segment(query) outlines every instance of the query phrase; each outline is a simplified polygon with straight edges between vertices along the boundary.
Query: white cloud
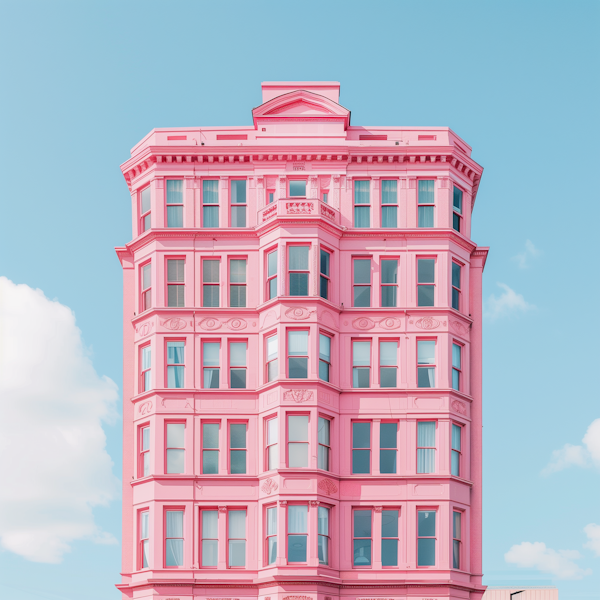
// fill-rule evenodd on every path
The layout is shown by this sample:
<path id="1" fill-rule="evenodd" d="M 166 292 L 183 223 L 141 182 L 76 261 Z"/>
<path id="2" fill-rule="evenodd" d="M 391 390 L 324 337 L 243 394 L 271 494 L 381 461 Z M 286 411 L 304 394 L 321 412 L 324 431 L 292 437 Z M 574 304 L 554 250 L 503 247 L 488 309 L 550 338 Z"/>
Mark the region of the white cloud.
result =
<path id="1" fill-rule="evenodd" d="M 591 569 L 584 570 L 573 561 L 583 558 L 577 550 L 562 550 L 556 551 L 548 547 L 542 542 L 523 542 L 520 544 L 512 546 L 504 556 L 506 562 L 516 565 L 521 568 L 535 569 L 545 573 L 548 573 L 559 579 L 580 579 L 587 575 L 591 575 Z"/>
<path id="2" fill-rule="evenodd" d="M 590 523 L 584 527 L 584 531 L 587 536 L 589 541 L 584 544 L 584 547 L 591 549 L 597 556 L 600 556 L 600 525 L 594 523 Z"/>
<path id="3" fill-rule="evenodd" d="M 496 283 L 503 290 L 502 294 L 497 298 L 493 293 L 486 302 L 484 311 L 486 316 L 492 320 L 517 312 L 525 312 L 535 308 L 535 306 L 527 302 L 522 295 L 517 293 L 507 285 L 503 283 Z"/>
<path id="4" fill-rule="evenodd" d="M 512 260 L 516 261 L 520 269 L 525 269 L 529 267 L 532 260 L 540 256 L 542 252 L 528 239 L 525 243 L 525 248 L 523 252 L 519 253 L 512 258 Z"/>
<path id="5" fill-rule="evenodd" d="M 542 475 L 548 475 L 552 473 L 560 471 L 571 466 L 588 467 L 594 464 L 600 468 L 600 418 L 593 421 L 588 428 L 583 438 L 583 445 L 574 445 L 567 443 L 560 449 L 553 451 L 551 459 L 549 463 L 542 471 Z"/>
<path id="6" fill-rule="evenodd" d="M 111 379 L 97 375 L 88 356 L 71 310 L 58 302 L 48 300 L 42 292 L 0 277 L 0 439 L 0 539 L 1 546 L 32 561 L 54 563 L 59 562 L 74 540 L 88 539 L 97 543 L 116 543 L 114 537 L 100 530 L 95 524 L 92 509 L 94 505 L 106 505 L 118 492 L 118 483 L 112 472 L 112 462 L 105 448 L 106 440 L 101 421 L 116 418 L 117 386 Z"/>

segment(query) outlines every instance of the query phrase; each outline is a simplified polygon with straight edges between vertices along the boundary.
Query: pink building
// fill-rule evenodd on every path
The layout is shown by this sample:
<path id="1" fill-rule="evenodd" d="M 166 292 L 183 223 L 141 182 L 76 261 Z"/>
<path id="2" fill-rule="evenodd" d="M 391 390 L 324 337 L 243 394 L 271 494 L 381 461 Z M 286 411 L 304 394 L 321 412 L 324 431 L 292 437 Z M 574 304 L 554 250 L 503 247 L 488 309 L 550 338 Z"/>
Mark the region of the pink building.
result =
<path id="1" fill-rule="evenodd" d="M 471 214 L 483 169 L 471 159 L 471 148 L 447 127 L 366 127 L 350 125 L 350 111 L 339 104 L 338 82 L 279 82 L 262 84 L 263 103 L 252 111 L 253 125 L 238 127 L 198 127 L 153 130 L 134 149 L 122 169 L 132 197 L 133 240 L 117 251 L 124 271 L 124 428 L 122 584 L 117 585 L 125 598 L 165 600 L 429 600 L 447 598 L 479 600 L 483 594 L 481 554 L 481 282 L 487 251 L 470 240 Z"/>

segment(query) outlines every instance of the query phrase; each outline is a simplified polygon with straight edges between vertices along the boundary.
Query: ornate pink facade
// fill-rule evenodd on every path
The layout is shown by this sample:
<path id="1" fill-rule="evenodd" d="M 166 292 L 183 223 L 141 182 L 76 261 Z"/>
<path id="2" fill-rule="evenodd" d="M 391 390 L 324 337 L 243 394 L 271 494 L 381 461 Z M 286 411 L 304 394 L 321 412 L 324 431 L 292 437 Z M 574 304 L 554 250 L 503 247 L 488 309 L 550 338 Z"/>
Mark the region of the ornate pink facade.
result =
<path id="1" fill-rule="evenodd" d="M 471 214 L 483 169 L 470 158 L 471 148 L 448 128 L 350 126 L 350 112 L 339 104 L 338 82 L 263 83 L 263 103 L 252 111 L 254 125 L 241 127 L 198 127 L 154 130 L 136 146 L 122 169 L 132 197 L 133 240 L 117 251 L 124 273 L 124 427 L 122 582 L 118 586 L 125 598 L 224 600 L 335 600 L 481 598 L 481 431 L 481 282 L 487 251 L 470 241 Z"/>

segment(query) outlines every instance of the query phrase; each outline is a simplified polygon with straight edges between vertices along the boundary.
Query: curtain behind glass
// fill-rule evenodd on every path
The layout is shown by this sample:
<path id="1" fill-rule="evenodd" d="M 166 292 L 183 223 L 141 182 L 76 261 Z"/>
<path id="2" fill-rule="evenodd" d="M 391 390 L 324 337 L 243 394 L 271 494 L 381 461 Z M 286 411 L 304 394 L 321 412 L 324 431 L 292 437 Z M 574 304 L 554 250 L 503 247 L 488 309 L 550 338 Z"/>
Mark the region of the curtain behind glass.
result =
<path id="1" fill-rule="evenodd" d="M 382 188 L 382 204 L 397 204 L 397 180 L 381 180 Z"/>
<path id="2" fill-rule="evenodd" d="M 309 256 L 309 246 L 289 246 L 289 270 L 308 270 Z"/>
<path id="3" fill-rule="evenodd" d="M 170 364 L 184 364 L 184 342 L 167 342 L 167 362 Z"/>
<path id="4" fill-rule="evenodd" d="M 231 204 L 246 204 L 246 180 L 232 180 L 231 183 Z"/>
<path id="5" fill-rule="evenodd" d="M 418 422 L 418 437 L 417 444 L 419 447 L 417 451 L 417 473 L 431 473 L 435 472 L 435 452 L 436 422 Z"/>
<path id="6" fill-rule="evenodd" d="M 183 180 L 167 180 L 167 204 L 183 204 Z"/>
<path id="7" fill-rule="evenodd" d="M 219 360 L 220 344 L 212 342 L 205 342 L 203 345 L 203 366 L 208 367 L 216 366 L 217 368 L 219 365 Z"/>
<path id="8" fill-rule="evenodd" d="M 308 352 L 308 331 L 288 331 L 288 354 L 291 356 L 307 356 Z"/>
<path id="9" fill-rule="evenodd" d="M 370 195 L 369 191 L 370 187 L 370 182 L 367 180 L 356 180 L 354 186 L 354 204 L 370 204 Z"/>

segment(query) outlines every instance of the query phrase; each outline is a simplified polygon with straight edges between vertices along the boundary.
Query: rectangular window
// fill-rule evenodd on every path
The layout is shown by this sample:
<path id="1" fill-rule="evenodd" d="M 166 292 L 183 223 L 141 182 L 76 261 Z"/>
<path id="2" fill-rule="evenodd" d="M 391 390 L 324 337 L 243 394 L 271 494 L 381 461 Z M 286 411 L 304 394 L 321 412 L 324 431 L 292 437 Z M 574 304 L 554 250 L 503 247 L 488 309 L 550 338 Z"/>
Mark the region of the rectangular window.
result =
<path id="1" fill-rule="evenodd" d="M 278 418 L 274 417 L 266 421 L 266 466 L 267 470 L 276 470 L 279 466 L 278 437 Z"/>
<path id="2" fill-rule="evenodd" d="M 269 382 L 274 380 L 278 378 L 278 335 L 274 335 L 267 338 L 267 379 Z"/>
<path id="3" fill-rule="evenodd" d="M 353 513 L 353 565 L 357 567 L 364 567 L 371 566 L 372 544 L 372 511 L 369 509 L 355 509 Z"/>
<path id="4" fill-rule="evenodd" d="M 268 204 L 270 204 L 274 202 L 274 195 L 275 195 L 273 191 L 268 191 Z"/>
<path id="5" fill-rule="evenodd" d="M 183 227 L 183 180 L 167 180 L 167 197 L 166 201 L 167 209 L 167 227 L 178 228 Z"/>
<path id="6" fill-rule="evenodd" d="M 246 510 L 228 510 L 228 567 L 245 567 L 246 561 Z"/>
<path id="7" fill-rule="evenodd" d="M 371 422 L 352 422 L 352 474 L 366 474 L 370 473 L 371 449 Z"/>
<path id="8" fill-rule="evenodd" d="M 397 386 L 398 341 L 380 341 L 380 387 L 385 388 L 394 388 Z"/>
<path id="9" fill-rule="evenodd" d="M 308 509 L 308 505 L 289 505 L 288 508 L 288 563 L 307 563 L 307 548 L 308 528 L 307 523 Z"/>
<path id="10" fill-rule="evenodd" d="M 319 416 L 318 423 L 318 468 L 329 471 L 330 469 L 330 456 L 331 452 L 330 441 L 330 420 Z"/>
<path id="11" fill-rule="evenodd" d="M 453 569 L 461 569 L 461 550 L 462 528 L 462 513 L 455 511 L 453 513 Z"/>
<path id="12" fill-rule="evenodd" d="M 167 388 L 184 388 L 184 357 L 185 343 L 182 341 L 176 341 L 172 342 L 167 342 Z"/>
<path id="13" fill-rule="evenodd" d="M 420 307 L 434 306 L 435 290 L 435 259 L 418 259 L 417 264 L 418 268 L 417 289 L 417 305 Z"/>
<path id="14" fill-rule="evenodd" d="M 140 433 L 139 444 L 140 452 L 138 472 L 138 477 L 147 477 L 150 473 L 150 426 L 145 426 L 140 429 Z"/>
<path id="15" fill-rule="evenodd" d="M 219 470 L 219 437 L 220 423 L 202 423 L 202 474 L 218 474 Z"/>
<path id="16" fill-rule="evenodd" d="M 382 422 L 380 425 L 380 473 L 385 474 L 393 474 L 397 472 L 397 430 L 398 424 L 395 422 Z"/>
<path id="17" fill-rule="evenodd" d="M 183 566 L 183 520 L 184 512 L 181 510 L 167 510 L 165 513 L 166 522 L 165 551 L 165 567 L 177 566 L 179 567 Z"/>
<path id="18" fill-rule="evenodd" d="M 323 192 L 322 195 L 322 199 L 323 203 L 328 204 L 328 192 Z"/>
<path id="19" fill-rule="evenodd" d="M 220 281 L 219 272 L 220 260 L 205 259 L 202 264 L 203 266 L 203 307 L 219 307 L 219 301 Z"/>
<path id="20" fill-rule="evenodd" d="M 370 388 L 370 369 L 371 341 L 352 341 L 353 359 L 353 388 Z"/>
<path id="21" fill-rule="evenodd" d="M 247 434 L 247 427 L 246 423 L 230 423 L 230 474 L 246 474 L 247 470 L 246 466 L 247 464 L 247 444 L 246 440 Z"/>
<path id="22" fill-rule="evenodd" d="M 201 565 L 204 567 L 218 567 L 218 511 L 214 510 L 201 510 L 201 525 L 202 529 L 201 536 Z"/>
<path id="23" fill-rule="evenodd" d="M 267 299 L 271 299 L 277 297 L 277 283 L 278 285 L 277 270 L 278 252 L 279 251 L 275 250 L 267 254 Z"/>
<path id="24" fill-rule="evenodd" d="M 288 333 L 288 378 L 308 378 L 308 331 L 300 331 L 290 330 Z"/>
<path id="25" fill-rule="evenodd" d="M 140 522 L 139 526 L 140 536 L 140 549 L 139 547 L 140 565 L 141 568 L 148 568 L 149 564 L 149 511 L 144 511 L 140 513 Z"/>
<path id="26" fill-rule="evenodd" d="M 324 381 L 330 382 L 331 356 L 331 337 L 320 333 L 319 338 L 319 378 Z"/>
<path id="27" fill-rule="evenodd" d="M 453 261 L 452 263 L 452 308 L 460 311 L 461 289 L 461 266 Z"/>
<path id="28" fill-rule="evenodd" d="M 461 380 L 462 348 L 460 345 L 453 343 L 452 348 L 452 386 L 454 390 L 460 391 L 461 387 Z"/>
<path id="29" fill-rule="evenodd" d="M 422 421 L 417 423 L 417 473 L 435 473 L 436 451 L 436 421 Z"/>
<path id="30" fill-rule="evenodd" d="M 289 189 L 290 197 L 306 197 L 306 180 L 291 180 L 289 183 Z"/>
<path id="31" fill-rule="evenodd" d="M 266 509 L 266 541 L 267 563 L 268 565 L 275 564 L 277 556 L 277 507 L 270 507 Z"/>
<path id="32" fill-rule="evenodd" d="M 397 180 L 381 180 L 382 221 L 382 228 L 397 228 L 397 223 L 398 200 L 397 198 Z"/>
<path id="33" fill-rule="evenodd" d="M 370 180 L 357 180 L 354 184 L 354 226 L 358 228 L 366 228 L 370 227 Z"/>
<path id="34" fill-rule="evenodd" d="M 167 288 L 168 292 L 167 296 L 167 307 L 184 307 L 185 305 L 184 295 L 185 291 L 184 278 L 184 273 L 185 261 L 178 259 L 167 260 Z"/>
<path id="35" fill-rule="evenodd" d="M 329 565 L 329 548 L 330 544 L 329 529 L 329 521 L 330 509 L 326 507 L 318 506 L 318 552 L 319 564 Z"/>
<path id="36" fill-rule="evenodd" d="M 289 246 L 288 251 L 289 289 L 289 296 L 308 296 L 309 274 L 309 246 Z"/>
<path id="37" fill-rule="evenodd" d="M 429 510 L 418 510 L 418 534 L 417 566 L 435 566 L 436 540 L 436 512 Z"/>
<path id="38" fill-rule="evenodd" d="M 398 264 L 398 259 L 390 260 L 386 259 L 381 261 L 381 307 L 396 307 L 397 305 Z"/>
<path id="39" fill-rule="evenodd" d="M 229 364 L 230 366 L 230 387 L 233 389 L 246 389 L 247 373 L 247 342 L 230 342 Z"/>
<path id="40" fill-rule="evenodd" d="M 148 263 L 141 268 L 141 278 L 142 282 L 141 289 L 142 287 L 141 298 L 141 310 L 142 312 L 152 308 L 151 275 L 151 265 L 152 264 Z"/>
<path id="41" fill-rule="evenodd" d="M 203 203 L 202 216 L 202 223 L 204 228 L 215 228 L 219 227 L 219 207 L 218 180 L 203 180 L 203 190 L 202 199 Z"/>
<path id="42" fill-rule="evenodd" d="M 431 388 L 435 387 L 435 341 L 431 340 L 419 340 L 417 343 L 418 362 L 417 373 L 417 387 L 422 388 Z"/>
<path id="43" fill-rule="evenodd" d="M 140 232 L 145 232 L 151 228 L 151 190 L 150 185 L 142 190 L 140 195 L 141 209 L 140 207 L 141 221 Z"/>
<path id="44" fill-rule="evenodd" d="M 231 180 L 231 227 L 246 227 L 246 212 L 247 208 L 246 193 L 246 180 Z"/>
<path id="45" fill-rule="evenodd" d="M 329 299 L 330 279 L 330 253 L 322 249 L 320 251 L 320 296 L 325 299 Z"/>
<path id="46" fill-rule="evenodd" d="M 453 193 L 453 227 L 457 232 L 461 232 L 462 212 L 463 192 L 458 188 L 454 186 Z"/>
<path id="47" fill-rule="evenodd" d="M 456 424 L 452 424 L 452 432 L 451 445 L 452 449 L 451 458 L 451 475 L 459 477 L 461 474 L 461 466 L 462 428 Z"/>
<path id="48" fill-rule="evenodd" d="M 418 180 L 418 227 L 423 228 L 429 228 L 434 227 L 434 210 L 435 206 L 434 191 L 434 180 Z"/>
<path id="49" fill-rule="evenodd" d="M 355 307 L 371 307 L 371 259 L 359 259 L 357 258 L 353 260 L 353 298 Z"/>
<path id="50" fill-rule="evenodd" d="M 151 389 L 151 346 L 146 344 L 141 350 L 141 357 L 140 380 L 140 392 L 144 392 Z"/>
<path id="51" fill-rule="evenodd" d="M 205 342 L 203 345 L 203 384 L 204 388 L 214 389 L 218 389 L 220 384 L 220 342 Z"/>
<path id="52" fill-rule="evenodd" d="M 166 474 L 181 474 L 185 472 L 185 424 L 181 423 L 168 423 L 166 426 Z"/>
<path id="53" fill-rule="evenodd" d="M 399 510 L 382 510 L 381 548 L 382 566 L 387 567 L 398 566 L 398 547 L 399 537 L 398 532 Z"/>
<path id="54" fill-rule="evenodd" d="M 308 429 L 309 419 L 308 415 L 288 415 L 288 464 L 289 468 L 305 468 L 309 466 L 308 461 Z"/>
<path id="55" fill-rule="evenodd" d="M 232 259 L 230 262 L 230 307 L 246 307 L 246 259 Z"/>

